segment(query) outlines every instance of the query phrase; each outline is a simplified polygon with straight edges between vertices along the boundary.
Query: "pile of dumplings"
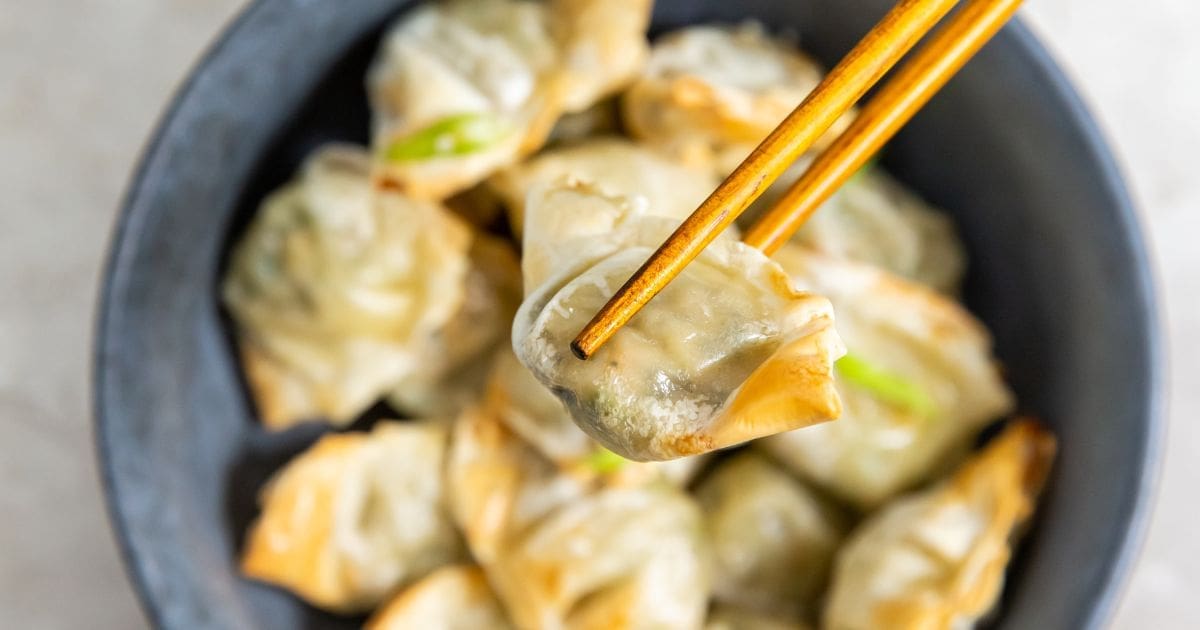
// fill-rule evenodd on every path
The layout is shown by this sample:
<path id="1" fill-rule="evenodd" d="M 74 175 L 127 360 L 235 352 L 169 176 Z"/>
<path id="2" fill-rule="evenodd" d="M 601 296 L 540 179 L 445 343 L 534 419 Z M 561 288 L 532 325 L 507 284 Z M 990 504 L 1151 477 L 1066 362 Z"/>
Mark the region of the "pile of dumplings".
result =
<path id="1" fill-rule="evenodd" d="M 974 450 L 984 428 L 1011 417 L 1017 403 L 1000 375 L 987 329 L 955 299 L 967 260 L 950 219 L 875 166 L 857 174 L 772 258 L 741 243 L 736 228 L 723 235 L 588 362 L 571 355 L 568 342 L 653 250 L 821 79 L 822 69 L 794 45 L 754 24 L 692 26 L 647 41 L 652 0 L 450 0 L 426 3 L 406 13 L 387 31 L 367 79 L 373 115 L 370 147 L 333 143 L 315 149 L 289 183 L 267 197 L 234 249 L 222 289 L 257 416 L 273 432 L 320 421 L 331 431 L 277 472 L 264 489 L 240 558 L 245 576 L 282 587 L 313 606 L 344 615 L 366 615 L 366 629 L 777 629 L 969 628 L 994 610 L 1014 545 L 1030 519 L 1055 455 L 1055 439 L 1033 419 L 1012 418 Z M 396 415 L 360 431 L 347 427 L 383 401 Z M 751 217 L 802 173 L 803 162 L 766 193 Z"/>

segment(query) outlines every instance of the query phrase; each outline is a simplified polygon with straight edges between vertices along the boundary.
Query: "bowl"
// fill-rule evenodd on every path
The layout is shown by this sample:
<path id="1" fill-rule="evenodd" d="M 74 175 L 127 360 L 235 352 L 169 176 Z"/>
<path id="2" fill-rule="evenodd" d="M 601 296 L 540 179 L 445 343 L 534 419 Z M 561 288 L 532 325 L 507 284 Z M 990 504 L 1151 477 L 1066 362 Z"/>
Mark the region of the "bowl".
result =
<path id="1" fill-rule="evenodd" d="M 247 8 L 194 69 L 157 129 L 129 188 L 113 238 L 100 301 L 94 353 L 94 402 L 97 442 L 109 513 L 133 581 L 152 624 L 164 628 L 350 628 L 357 622 L 318 612 L 279 590 L 241 578 L 235 565 L 241 537 L 255 510 L 255 493 L 270 473 L 318 436 L 315 426 L 271 436 L 254 421 L 216 293 L 227 248 L 265 193 L 286 180 L 308 150 L 330 139 L 366 142 L 369 118 L 362 79 L 384 25 L 414 2 L 362 0 L 351 3 L 262 0 Z M 1109 618 L 1143 533 L 1162 427 L 1162 361 L 1153 287 L 1134 210 L 1108 148 L 1070 85 L 1025 27 L 1013 22 L 890 144 L 883 162 L 888 169 L 954 215 L 971 255 L 965 301 L 990 327 L 1023 410 L 1043 417 L 1060 438 L 1061 453 L 1039 513 L 1016 558 L 994 628 L 1093 628 Z M 888 0 L 658 1 L 654 30 L 707 21 L 736 22 L 755 17 L 774 30 L 798 33 L 803 46 L 831 65 L 888 9 Z"/>

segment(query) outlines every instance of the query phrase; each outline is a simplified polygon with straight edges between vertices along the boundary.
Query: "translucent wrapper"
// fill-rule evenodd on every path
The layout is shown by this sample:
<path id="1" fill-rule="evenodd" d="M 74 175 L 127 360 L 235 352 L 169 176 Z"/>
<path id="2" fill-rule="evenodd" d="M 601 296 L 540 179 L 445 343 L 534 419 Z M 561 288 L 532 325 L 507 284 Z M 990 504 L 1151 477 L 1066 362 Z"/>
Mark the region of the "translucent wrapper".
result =
<path id="1" fill-rule="evenodd" d="M 394 589 L 462 556 L 463 548 L 446 506 L 441 472 L 446 448 L 447 428 L 434 422 L 384 422 L 369 433 L 329 434 L 289 463 L 270 482 L 261 495 L 262 512 L 249 531 L 242 555 L 242 570 L 248 576 L 285 587 L 312 604 L 338 612 L 362 612 L 378 606 Z"/>
<path id="2" fill-rule="evenodd" d="M 633 136 L 670 152 L 687 163 L 711 167 L 722 176 L 727 174 L 793 110 L 819 83 L 824 73 L 816 62 L 788 42 L 768 36 L 757 22 L 736 27 L 694 26 L 677 30 L 657 40 L 642 74 L 623 96 L 624 120 Z M 852 113 L 841 118 L 817 145 L 826 144 L 849 123 Z"/>
<path id="3" fill-rule="evenodd" d="M 721 462 L 699 484 L 694 491 L 704 513 L 713 551 L 714 571 L 714 599 L 743 611 L 756 613 L 780 621 L 798 622 L 816 620 L 819 599 L 826 585 L 833 558 L 849 523 L 845 515 L 765 457 L 752 452 L 743 452 Z"/>
<path id="4" fill-rule="evenodd" d="M 267 198 L 251 226 L 235 248 L 222 287 L 224 302 L 237 324 L 243 366 L 262 419 L 269 428 L 285 428 L 304 420 L 324 419 L 344 425 L 403 380 L 428 367 L 425 354 L 429 340 L 462 309 L 470 266 L 471 230 L 438 204 L 415 200 L 395 192 L 374 189 L 369 182 L 367 154 L 359 148 L 330 144 L 311 155 L 296 179 Z"/>
<path id="5" fill-rule="evenodd" d="M 373 615 L 364 626 L 364 630 L 511 630 L 513 627 L 491 589 L 482 570 L 472 565 L 454 565 L 439 569 L 401 591 Z"/>
<path id="6" fill-rule="evenodd" d="M 582 110 L 626 84 L 639 71 L 647 53 L 645 33 L 650 11 L 649 0 L 554 0 L 546 3 L 523 0 L 454 0 L 423 5 L 402 17 L 387 35 L 367 78 L 373 113 L 373 139 L 379 178 L 417 198 L 441 199 L 472 186 L 499 168 L 513 163 L 541 147 L 561 113 Z"/>
<path id="7" fill-rule="evenodd" d="M 998 373 L 987 330 L 958 303 L 931 290 L 873 267 L 817 254 L 789 244 L 774 256 L 799 287 L 824 293 L 834 305 L 840 333 L 852 356 L 919 393 L 923 404 L 903 404 L 849 378 L 838 368 L 835 380 L 844 411 L 837 422 L 771 437 L 761 444 L 773 456 L 828 491 L 864 509 L 879 505 L 890 497 L 940 473 L 960 455 L 985 425 L 1011 412 L 1015 400 Z"/>
<path id="8" fill-rule="evenodd" d="M 1033 421 L 1017 420 L 943 483 L 884 507 L 856 530 L 837 560 L 823 626 L 832 630 L 857 630 L 895 628 L 969 628 L 987 614 L 999 599 L 1015 536 L 1030 517 L 1055 454 L 1055 439 Z"/>
<path id="9" fill-rule="evenodd" d="M 607 448 L 634 461 L 659 460 L 697 454 L 836 418 L 841 410 L 832 379 L 832 363 L 844 352 L 833 326 L 832 309 L 824 298 L 794 290 L 781 268 L 757 251 L 727 237 L 719 238 L 587 362 L 579 360 L 569 351 L 570 340 L 675 227 L 675 221 L 650 216 L 645 208 L 622 197 L 609 197 L 587 184 L 563 182 L 530 193 L 523 265 L 527 294 L 514 324 L 514 349 L 524 365 L 566 404 L 579 427 Z"/>

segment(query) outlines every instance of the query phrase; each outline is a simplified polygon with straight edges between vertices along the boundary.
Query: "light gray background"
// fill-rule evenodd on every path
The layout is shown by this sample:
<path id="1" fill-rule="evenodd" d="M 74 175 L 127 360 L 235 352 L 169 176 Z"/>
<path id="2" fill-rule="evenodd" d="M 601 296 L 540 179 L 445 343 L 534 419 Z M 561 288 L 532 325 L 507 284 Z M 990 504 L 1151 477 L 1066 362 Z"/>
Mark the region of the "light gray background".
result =
<path id="1" fill-rule="evenodd" d="M 100 264 L 120 193 L 139 150 L 171 92 L 198 55 L 242 3 L 238 0 L 146 0 L 72 1 L 0 0 L 0 481 L 0 625 L 12 628 L 145 628 L 119 563 L 101 504 L 91 445 L 87 376 L 93 305 Z M 1151 535 L 1122 604 L 1115 628 L 1200 628 L 1200 539 L 1194 523 L 1199 514 L 1200 386 L 1192 376 L 1200 372 L 1200 202 L 1200 39 L 1193 30 L 1200 22 L 1200 3 L 1193 0 L 1032 0 L 1024 13 L 1078 81 L 1116 146 L 1142 205 L 1167 303 L 1173 375 L 1168 453 Z"/>

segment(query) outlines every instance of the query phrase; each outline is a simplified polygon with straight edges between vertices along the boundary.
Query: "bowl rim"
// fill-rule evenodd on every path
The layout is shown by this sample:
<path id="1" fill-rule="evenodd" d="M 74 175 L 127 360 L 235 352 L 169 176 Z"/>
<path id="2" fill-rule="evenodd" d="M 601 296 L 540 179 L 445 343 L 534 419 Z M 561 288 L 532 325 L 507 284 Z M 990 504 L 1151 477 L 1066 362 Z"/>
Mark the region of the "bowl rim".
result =
<path id="1" fill-rule="evenodd" d="M 1095 183 L 1120 207 L 1115 217 L 1137 267 L 1133 276 L 1138 290 L 1138 308 L 1145 314 L 1148 367 L 1144 439 L 1132 508 L 1122 517 L 1120 543 L 1104 562 L 1104 577 L 1087 597 L 1091 607 L 1085 614 L 1085 628 L 1099 628 L 1111 621 L 1126 590 L 1147 535 L 1161 476 L 1167 414 L 1166 403 L 1167 358 L 1165 353 L 1160 284 L 1139 213 L 1110 142 L 1066 72 L 1019 15 L 1000 32 L 1052 92 L 1051 97 L 1064 107 L 1086 150 L 1096 161 L 1102 177 Z M 101 272 L 92 331 L 90 374 L 93 442 L 109 528 L 143 614 L 154 628 L 164 627 L 162 603 L 155 597 L 151 572 L 136 543 L 129 537 L 124 497 L 113 466 L 114 445 L 109 430 L 115 410 L 110 410 L 107 348 L 114 311 L 120 308 L 113 291 L 129 272 L 130 241 L 145 212 L 139 203 L 152 164 L 184 104 L 194 97 L 199 77 L 225 54 L 230 43 L 239 38 L 255 16 L 279 0 L 253 0 L 226 21 L 171 94 L 132 170 L 107 242 L 107 253 Z"/>

